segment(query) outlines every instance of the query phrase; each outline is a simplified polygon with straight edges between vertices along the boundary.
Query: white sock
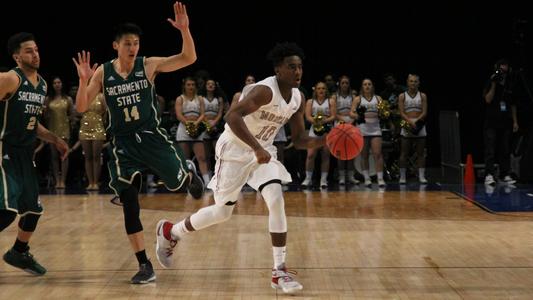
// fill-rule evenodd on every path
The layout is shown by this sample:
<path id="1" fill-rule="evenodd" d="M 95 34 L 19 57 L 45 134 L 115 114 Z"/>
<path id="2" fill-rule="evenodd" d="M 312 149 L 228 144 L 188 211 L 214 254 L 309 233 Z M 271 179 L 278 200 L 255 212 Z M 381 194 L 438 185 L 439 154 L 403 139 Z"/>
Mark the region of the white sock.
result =
<path id="1" fill-rule="evenodd" d="M 406 168 L 400 168 L 400 177 L 401 179 L 405 179 L 406 177 Z"/>
<path id="2" fill-rule="evenodd" d="M 346 171 L 344 170 L 340 170 L 338 171 L 339 179 L 343 178 L 341 179 L 344 179 L 346 175 Z"/>
<path id="3" fill-rule="evenodd" d="M 425 178 L 425 168 L 419 168 L 419 178 Z"/>
<path id="4" fill-rule="evenodd" d="M 286 246 L 282 247 L 272 247 L 273 249 L 274 267 L 272 268 L 276 269 L 285 262 L 286 254 Z"/>
<path id="5" fill-rule="evenodd" d="M 362 172 L 365 179 L 366 180 L 370 180 L 369 171 L 367 170 L 363 170 Z"/>
<path id="6" fill-rule="evenodd" d="M 351 179 L 354 178 L 354 170 L 348 170 L 347 173 L 347 177 Z"/>
<path id="7" fill-rule="evenodd" d="M 323 180 L 327 180 L 328 172 L 322 172 L 321 175 L 321 182 Z"/>
<path id="8" fill-rule="evenodd" d="M 153 181 L 154 175 L 152 174 L 147 174 L 147 181 L 148 183 L 152 183 Z"/>
<path id="9" fill-rule="evenodd" d="M 313 171 L 306 171 L 306 179 L 310 179 L 310 180 L 312 179 Z"/>
<path id="10" fill-rule="evenodd" d="M 381 171 L 376 173 L 378 174 L 377 175 L 378 179 L 383 180 L 383 172 Z"/>
<path id="11" fill-rule="evenodd" d="M 185 234 L 189 233 L 185 225 L 185 222 L 186 218 L 178 223 L 174 224 L 171 230 L 171 237 L 176 240 L 183 237 Z"/>

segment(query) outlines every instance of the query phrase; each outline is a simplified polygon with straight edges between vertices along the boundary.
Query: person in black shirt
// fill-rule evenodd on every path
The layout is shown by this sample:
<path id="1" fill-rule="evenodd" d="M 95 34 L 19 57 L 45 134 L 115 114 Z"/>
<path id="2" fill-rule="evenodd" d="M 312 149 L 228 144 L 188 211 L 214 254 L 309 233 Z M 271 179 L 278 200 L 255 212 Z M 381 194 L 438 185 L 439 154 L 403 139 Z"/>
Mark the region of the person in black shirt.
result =
<path id="1" fill-rule="evenodd" d="M 509 63 L 506 59 L 501 59 L 494 65 L 494 71 L 489 80 L 483 92 L 483 98 L 486 104 L 484 128 L 485 158 L 485 184 L 492 185 L 496 183 L 494 176 L 494 165 L 497 158 L 500 169 L 499 176 L 505 183 L 512 184 L 516 181 L 509 176 L 510 162 L 510 143 L 511 131 L 516 132 L 518 128 L 516 105 L 512 96 L 512 85 L 510 73 L 511 69 Z"/>

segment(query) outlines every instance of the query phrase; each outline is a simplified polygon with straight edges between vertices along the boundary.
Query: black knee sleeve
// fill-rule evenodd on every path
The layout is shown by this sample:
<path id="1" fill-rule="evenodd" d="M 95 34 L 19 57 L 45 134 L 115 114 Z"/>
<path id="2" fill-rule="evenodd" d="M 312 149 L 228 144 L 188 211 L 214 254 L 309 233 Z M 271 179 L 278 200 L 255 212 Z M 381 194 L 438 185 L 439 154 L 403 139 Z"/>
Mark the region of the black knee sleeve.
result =
<path id="1" fill-rule="evenodd" d="M 15 219 L 17 215 L 15 212 L 7 210 L 0 210 L 0 232 L 2 231 L 10 225 Z"/>
<path id="2" fill-rule="evenodd" d="M 18 225 L 21 230 L 28 232 L 34 232 L 36 228 L 40 215 L 34 214 L 28 214 L 23 217 L 20 218 Z"/>
<path id="3" fill-rule="evenodd" d="M 140 219 L 140 208 L 138 198 L 138 191 L 135 186 L 131 185 L 130 187 L 122 192 L 120 196 L 120 199 L 123 205 L 123 209 L 125 225 L 125 228 L 128 235 L 136 233 L 142 231 L 143 229 Z"/>

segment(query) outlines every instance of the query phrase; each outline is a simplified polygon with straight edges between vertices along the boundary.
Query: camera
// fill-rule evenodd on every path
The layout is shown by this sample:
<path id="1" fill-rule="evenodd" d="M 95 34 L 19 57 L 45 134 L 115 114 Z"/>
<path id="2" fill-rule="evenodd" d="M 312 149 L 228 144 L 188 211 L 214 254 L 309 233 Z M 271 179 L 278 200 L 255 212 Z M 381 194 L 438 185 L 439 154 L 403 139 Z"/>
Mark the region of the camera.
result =
<path id="1" fill-rule="evenodd" d="M 502 81 L 504 77 L 504 73 L 502 69 L 500 69 L 500 68 L 496 70 L 491 77 L 493 81 Z"/>

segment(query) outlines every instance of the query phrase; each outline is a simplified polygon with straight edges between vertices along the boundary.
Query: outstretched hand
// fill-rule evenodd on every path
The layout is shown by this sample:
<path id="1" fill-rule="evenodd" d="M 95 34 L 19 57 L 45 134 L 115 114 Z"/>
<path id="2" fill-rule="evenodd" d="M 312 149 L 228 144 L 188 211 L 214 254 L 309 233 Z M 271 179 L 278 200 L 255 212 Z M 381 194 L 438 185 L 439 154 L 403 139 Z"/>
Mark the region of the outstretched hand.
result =
<path id="1" fill-rule="evenodd" d="M 78 75 L 80 79 L 80 80 L 87 81 L 90 79 L 95 72 L 98 65 L 96 62 L 91 68 L 90 61 L 90 52 L 86 52 L 84 49 L 82 52 L 78 52 L 78 61 L 74 58 L 72 58 L 73 61 L 77 69 Z"/>
<path id="2" fill-rule="evenodd" d="M 189 25 L 189 20 L 186 9 L 186 6 L 180 2 L 176 1 L 173 7 L 175 16 L 174 20 L 170 18 L 167 19 L 171 24 L 174 27 L 180 30 L 184 30 L 188 29 Z"/>

